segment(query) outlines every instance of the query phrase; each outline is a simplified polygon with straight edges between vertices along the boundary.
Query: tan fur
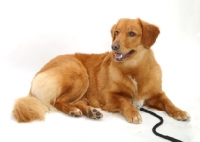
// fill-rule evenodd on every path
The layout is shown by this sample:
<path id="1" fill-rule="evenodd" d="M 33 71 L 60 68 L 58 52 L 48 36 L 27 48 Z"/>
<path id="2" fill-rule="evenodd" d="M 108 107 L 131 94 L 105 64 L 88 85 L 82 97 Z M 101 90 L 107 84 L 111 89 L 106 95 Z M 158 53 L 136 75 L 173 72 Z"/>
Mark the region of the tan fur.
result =
<path id="1" fill-rule="evenodd" d="M 28 95 L 28 96 L 21 98 L 20 97 L 17 101 L 16 99 L 16 103 L 14 107 L 13 113 L 15 117 L 18 121 L 19 122 L 28 122 L 33 120 L 34 119 L 44 120 L 44 116 L 47 109 L 39 100 L 32 96 Z"/>
<path id="2" fill-rule="evenodd" d="M 111 34 L 113 43 L 112 45 L 113 51 L 100 54 L 83 54 L 79 53 L 71 55 L 62 55 L 53 59 L 48 63 L 37 73 L 32 82 L 29 96 L 18 100 L 15 105 L 13 111 L 14 115 L 19 122 L 26 122 L 37 119 L 44 120 L 45 107 L 49 108 L 53 107 L 69 115 L 77 117 L 83 115 L 93 119 L 99 119 L 103 116 L 95 107 L 111 112 L 119 112 L 126 118 L 128 122 L 135 123 L 141 123 L 142 119 L 136 108 L 140 108 L 144 105 L 150 107 L 165 111 L 174 118 L 180 120 L 188 120 L 189 118 L 188 114 L 178 108 L 170 101 L 162 90 L 162 76 L 160 67 L 154 57 L 153 52 L 150 48 L 155 42 L 160 31 L 157 26 L 150 24 L 139 19 L 120 19 L 111 29 Z"/>

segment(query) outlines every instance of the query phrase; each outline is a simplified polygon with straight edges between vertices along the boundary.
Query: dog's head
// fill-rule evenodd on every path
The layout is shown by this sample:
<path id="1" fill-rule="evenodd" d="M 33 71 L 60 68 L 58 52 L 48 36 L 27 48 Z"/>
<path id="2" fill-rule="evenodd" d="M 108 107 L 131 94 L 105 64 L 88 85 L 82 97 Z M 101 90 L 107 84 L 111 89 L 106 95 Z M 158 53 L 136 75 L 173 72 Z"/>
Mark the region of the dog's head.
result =
<path id="1" fill-rule="evenodd" d="M 160 33 L 159 28 L 154 25 L 153 25 L 139 19 L 139 18 L 137 19 L 121 19 L 114 25 L 113 26 L 111 30 L 112 40 L 112 45 L 111 47 L 116 61 L 123 61 L 133 56 L 135 55 L 133 54 L 137 54 L 138 47 L 144 46 L 143 47 L 147 49 L 148 49 L 155 43 L 156 39 L 159 34 Z"/>

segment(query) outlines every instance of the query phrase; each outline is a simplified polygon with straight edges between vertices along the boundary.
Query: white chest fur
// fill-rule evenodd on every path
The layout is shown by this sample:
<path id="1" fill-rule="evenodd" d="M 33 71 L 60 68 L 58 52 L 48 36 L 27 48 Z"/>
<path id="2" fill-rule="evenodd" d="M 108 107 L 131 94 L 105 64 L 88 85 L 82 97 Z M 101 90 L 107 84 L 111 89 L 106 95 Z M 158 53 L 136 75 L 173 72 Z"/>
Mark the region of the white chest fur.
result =
<path id="1" fill-rule="evenodd" d="M 136 100 L 132 100 L 133 105 L 138 109 L 139 109 L 143 106 L 144 102 L 143 100 L 138 101 Z"/>
<path id="2" fill-rule="evenodd" d="M 144 102 L 143 100 L 137 100 L 137 97 L 136 95 L 136 98 L 133 98 L 132 102 L 134 106 L 138 109 L 139 109 L 143 106 Z M 137 82 L 135 78 L 133 79 L 130 75 L 129 77 L 132 81 L 135 86 L 136 92 L 136 93 L 138 96 L 138 87 Z"/>
<path id="3" fill-rule="evenodd" d="M 135 91 L 136 95 L 138 92 L 138 88 L 137 83 L 134 77 L 134 80 L 130 75 L 129 77 L 133 83 L 135 87 Z"/>

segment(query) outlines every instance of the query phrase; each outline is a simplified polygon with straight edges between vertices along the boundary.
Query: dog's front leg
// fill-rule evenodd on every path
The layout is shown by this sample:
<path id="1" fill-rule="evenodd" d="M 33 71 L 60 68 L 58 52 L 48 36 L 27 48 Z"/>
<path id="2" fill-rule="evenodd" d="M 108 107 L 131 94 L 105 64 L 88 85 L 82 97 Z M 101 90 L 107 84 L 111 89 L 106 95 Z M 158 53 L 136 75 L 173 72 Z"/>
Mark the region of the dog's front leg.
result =
<path id="1" fill-rule="evenodd" d="M 142 118 L 138 111 L 135 107 L 131 102 L 131 99 L 127 97 L 124 97 L 124 96 L 117 93 L 110 93 L 106 94 L 103 98 L 105 99 L 103 99 L 104 105 L 103 104 L 102 109 L 110 112 L 118 112 L 122 114 L 126 119 L 128 122 L 138 124 L 142 122 Z"/>
<path id="2" fill-rule="evenodd" d="M 155 109 L 166 111 L 168 114 L 170 116 L 177 120 L 183 120 L 181 121 L 189 120 L 190 117 L 188 113 L 187 112 L 180 109 L 175 106 L 171 101 L 165 94 L 163 91 L 162 93 L 158 93 L 158 95 L 156 95 L 151 98 L 147 100 L 146 101 L 146 106 L 153 108 L 157 108 Z"/>

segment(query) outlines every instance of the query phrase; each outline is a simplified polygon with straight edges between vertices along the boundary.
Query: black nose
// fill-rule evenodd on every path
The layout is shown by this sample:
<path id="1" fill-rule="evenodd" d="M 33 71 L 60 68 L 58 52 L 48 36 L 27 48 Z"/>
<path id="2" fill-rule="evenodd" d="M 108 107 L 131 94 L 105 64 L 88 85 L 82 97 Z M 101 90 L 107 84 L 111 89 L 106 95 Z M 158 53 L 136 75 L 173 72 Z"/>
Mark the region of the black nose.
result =
<path id="1" fill-rule="evenodd" d="M 111 47 L 112 47 L 112 50 L 116 51 L 117 50 L 121 47 L 120 46 L 118 43 L 113 43 Z"/>

